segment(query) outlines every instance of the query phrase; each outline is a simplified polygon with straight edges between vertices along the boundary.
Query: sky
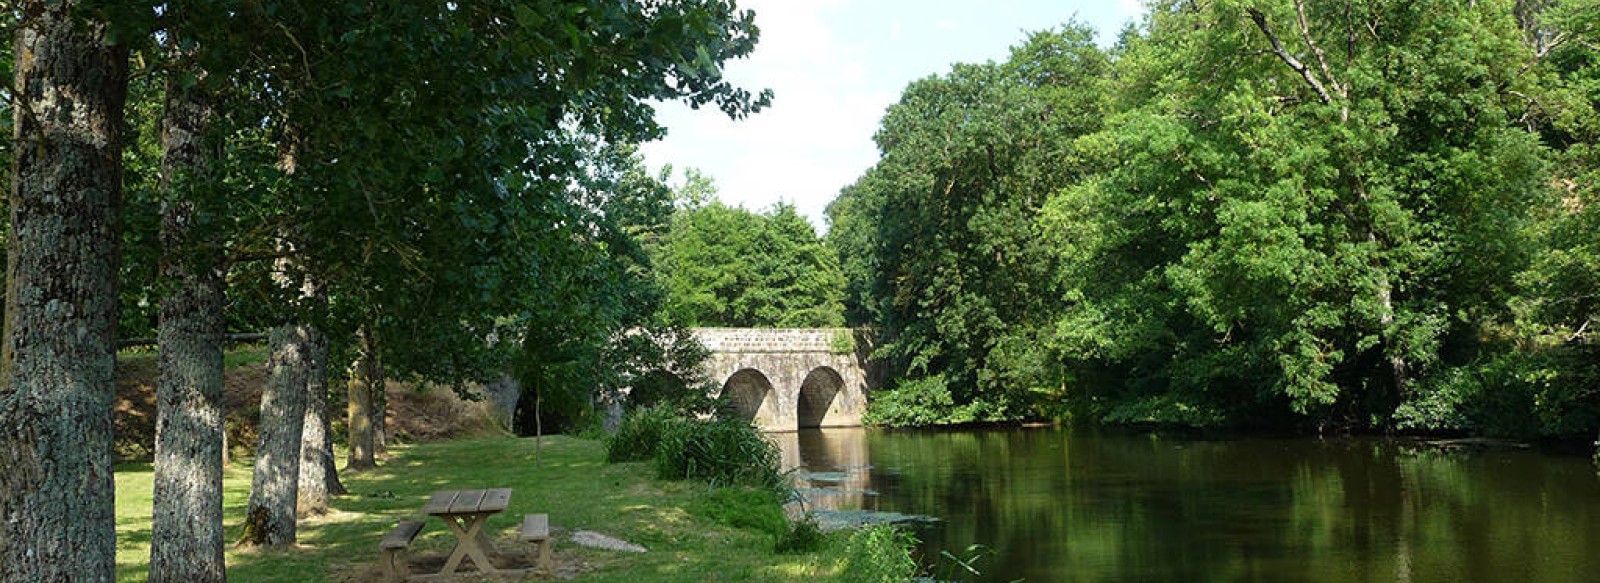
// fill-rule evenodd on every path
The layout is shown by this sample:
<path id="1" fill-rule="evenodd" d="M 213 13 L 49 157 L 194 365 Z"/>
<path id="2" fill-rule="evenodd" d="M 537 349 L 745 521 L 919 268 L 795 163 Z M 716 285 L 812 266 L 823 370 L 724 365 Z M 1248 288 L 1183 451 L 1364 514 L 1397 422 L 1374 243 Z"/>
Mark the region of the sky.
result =
<path id="1" fill-rule="evenodd" d="M 780 201 L 792 204 L 821 231 L 826 229 L 824 211 L 829 201 L 879 159 L 872 137 L 885 110 L 911 81 L 947 72 L 954 62 L 976 63 L 1005 60 L 1011 46 L 1022 43 L 1028 32 L 1051 28 L 1074 19 L 1096 27 L 1101 46 L 1108 46 L 1123 27 L 1138 18 L 1139 0 L 740 0 L 739 7 L 753 9 L 762 35 L 753 55 L 727 64 L 726 78 L 749 90 L 772 89 L 775 94 L 771 107 L 737 122 L 711 107 L 695 111 L 677 102 L 658 105 L 658 120 L 668 128 L 668 137 L 641 147 L 648 166 L 656 170 L 669 163 L 675 169 L 674 184 L 681 183 L 683 168 L 695 168 L 715 180 L 723 203 L 760 211 Z"/>

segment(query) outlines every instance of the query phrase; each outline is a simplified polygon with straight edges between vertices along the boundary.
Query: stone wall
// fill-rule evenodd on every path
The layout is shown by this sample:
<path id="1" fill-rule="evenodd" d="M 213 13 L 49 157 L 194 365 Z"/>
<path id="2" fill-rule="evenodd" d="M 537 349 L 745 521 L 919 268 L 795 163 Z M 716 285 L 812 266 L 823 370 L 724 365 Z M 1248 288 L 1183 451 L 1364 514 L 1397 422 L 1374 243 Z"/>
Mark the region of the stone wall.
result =
<path id="1" fill-rule="evenodd" d="M 697 328 L 693 330 L 703 344 L 713 352 L 726 353 L 832 353 L 834 340 L 842 335 L 847 338 L 855 332 L 846 328 L 800 329 L 715 328 Z"/>

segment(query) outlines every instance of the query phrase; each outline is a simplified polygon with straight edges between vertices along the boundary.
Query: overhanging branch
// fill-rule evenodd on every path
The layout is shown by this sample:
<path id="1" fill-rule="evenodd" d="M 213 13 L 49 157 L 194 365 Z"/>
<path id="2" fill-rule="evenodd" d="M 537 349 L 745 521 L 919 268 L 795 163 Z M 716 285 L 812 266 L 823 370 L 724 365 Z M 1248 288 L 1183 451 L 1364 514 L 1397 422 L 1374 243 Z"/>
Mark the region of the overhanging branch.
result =
<path id="1" fill-rule="evenodd" d="M 1324 104 L 1333 105 L 1333 100 L 1332 96 L 1323 84 L 1309 68 L 1288 52 L 1280 41 L 1272 32 L 1263 14 L 1257 8 L 1247 8 L 1247 12 L 1252 20 L 1265 36 L 1269 42 L 1275 55 L 1303 78 L 1316 93 Z"/>

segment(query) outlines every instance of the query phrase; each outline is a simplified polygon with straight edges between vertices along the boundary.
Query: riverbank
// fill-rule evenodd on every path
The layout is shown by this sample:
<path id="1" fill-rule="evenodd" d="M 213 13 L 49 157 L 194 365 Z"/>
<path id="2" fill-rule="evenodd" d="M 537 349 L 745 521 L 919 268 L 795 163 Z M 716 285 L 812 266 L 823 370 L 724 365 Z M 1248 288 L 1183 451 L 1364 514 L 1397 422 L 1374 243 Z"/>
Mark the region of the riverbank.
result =
<path id="1" fill-rule="evenodd" d="M 301 521 L 298 547 L 285 550 L 256 551 L 228 548 L 228 578 L 235 583 L 296 582 L 381 582 L 377 542 L 396 521 L 416 514 L 431 491 L 456 488 L 510 487 L 514 492 L 509 509 L 488 522 L 501 544 L 517 545 L 510 531 L 523 513 L 548 513 L 556 536 L 553 555 L 560 577 L 595 582 L 826 581 L 838 577 L 840 536 L 833 535 L 820 553 L 795 555 L 774 554 L 774 537 L 759 528 L 734 526 L 750 522 L 719 503 L 727 498 L 700 481 L 658 481 L 649 462 L 606 464 L 601 442 L 562 436 L 549 436 L 541 449 L 533 438 L 489 437 L 393 447 L 391 459 L 376 471 L 341 476 L 352 494 L 334 499 L 330 515 Z M 148 564 L 152 475 L 149 464 L 128 464 L 117 470 L 118 580 L 129 583 L 145 581 Z M 238 536 L 250 484 L 251 469 L 246 459 L 225 471 L 224 520 L 230 543 Z M 646 547 L 647 553 L 630 553 L 583 548 L 570 543 L 569 534 L 578 530 L 597 531 Z M 422 553 L 446 554 L 453 539 L 440 522 L 431 518 L 413 546 Z"/>

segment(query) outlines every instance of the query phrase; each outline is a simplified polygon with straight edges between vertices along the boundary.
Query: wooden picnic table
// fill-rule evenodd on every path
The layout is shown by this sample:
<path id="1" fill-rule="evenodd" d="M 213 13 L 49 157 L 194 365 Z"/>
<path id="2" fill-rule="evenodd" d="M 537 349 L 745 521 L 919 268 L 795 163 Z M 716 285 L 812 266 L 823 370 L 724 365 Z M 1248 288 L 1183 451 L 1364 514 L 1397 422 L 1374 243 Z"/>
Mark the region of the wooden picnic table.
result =
<path id="1" fill-rule="evenodd" d="M 454 574 L 465 558 L 470 558 L 480 574 L 500 573 L 488 559 L 488 553 L 493 552 L 493 546 L 483 527 L 491 515 L 504 511 L 508 507 L 511 492 L 509 488 L 476 490 L 457 490 L 434 492 L 421 512 L 441 518 L 457 537 L 455 546 L 438 576 L 445 577 Z"/>

